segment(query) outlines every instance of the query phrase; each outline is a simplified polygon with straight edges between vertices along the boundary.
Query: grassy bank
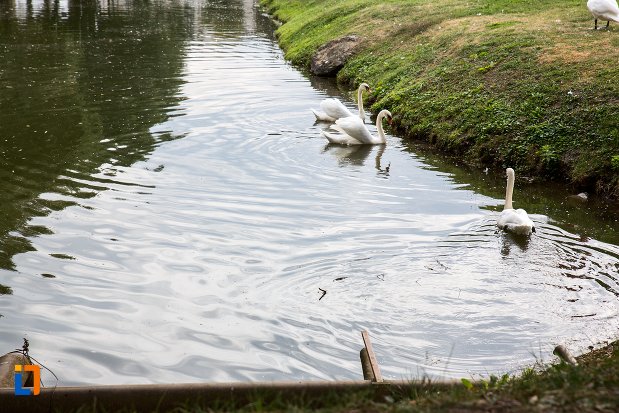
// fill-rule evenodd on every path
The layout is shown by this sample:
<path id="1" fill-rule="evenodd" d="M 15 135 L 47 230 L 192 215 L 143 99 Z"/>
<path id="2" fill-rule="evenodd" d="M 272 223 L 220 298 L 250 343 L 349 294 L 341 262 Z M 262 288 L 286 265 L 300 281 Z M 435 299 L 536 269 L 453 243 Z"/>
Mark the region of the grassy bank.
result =
<path id="1" fill-rule="evenodd" d="M 337 0 L 260 0 L 269 12 L 284 23 L 278 30 L 280 44 L 292 63 L 307 67 L 314 51 L 325 42 L 346 34 L 359 34 L 364 40 L 362 50 L 338 73 L 338 81 L 352 87 L 364 81 L 374 87 L 371 99 L 373 112 L 387 107 L 396 115 L 395 127 L 401 136 L 429 141 L 441 149 L 460 155 L 468 162 L 483 167 L 514 167 L 519 174 L 568 182 L 577 190 L 587 190 L 611 197 L 619 197 L 619 40 L 619 24 L 613 23 L 610 30 L 593 30 L 593 20 L 583 0 Z"/>
<path id="2" fill-rule="evenodd" d="M 467 381 L 449 388 L 430 383 L 405 390 L 380 387 L 369 389 L 342 389 L 310 396 L 301 392 L 293 394 L 281 395 L 271 392 L 263 393 L 257 392 L 248 400 L 241 401 L 237 396 L 206 400 L 202 397 L 201 402 L 189 401 L 173 408 L 157 408 L 156 412 L 192 413 L 209 412 L 317 412 L 326 413 L 345 412 L 349 413 L 444 412 L 519 412 L 590 412 L 607 413 L 619 411 L 619 343 L 613 343 L 603 349 L 595 351 L 579 359 L 579 365 L 557 364 L 541 372 L 530 369 L 526 370 L 518 377 L 493 378 L 473 384 Z M 59 410 L 63 413 L 127 412 L 150 411 L 129 406 L 120 410 L 105 408 L 99 400 L 75 410 Z"/>

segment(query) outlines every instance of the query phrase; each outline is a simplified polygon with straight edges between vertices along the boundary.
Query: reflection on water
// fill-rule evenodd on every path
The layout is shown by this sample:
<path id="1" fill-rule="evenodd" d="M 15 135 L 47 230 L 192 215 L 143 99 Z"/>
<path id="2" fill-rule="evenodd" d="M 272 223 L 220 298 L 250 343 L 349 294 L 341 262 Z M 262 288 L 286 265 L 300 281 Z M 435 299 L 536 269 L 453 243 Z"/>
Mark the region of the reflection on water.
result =
<path id="1" fill-rule="evenodd" d="M 182 40 L 190 35 L 190 27 L 184 30 L 185 16 L 161 7 L 133 7 L 117 13 L 75 2 L 16 2 L 2 3 L 0 65 L 0 126 L 2 165 L 0 172 L 0 191 L 5 202 L 0 204 L 0 241 L 3 247 L 0 254 L 0 268 L 15 269 L 12 258 L 15 254 L 33 249 L 29 237 L 51 232 L 49 227 L 33 226 L 29 219 L 77 204 L 83 199 L 95 196 L 96 191 L 106 187 L 105 182 L 87 182 L 91 173 L 100 170 L 112 175 L 116 165 L 131 165 L 152 151 L 157 142 L 167 137 L 150 134 L 148 128 L 165 120 L 170 109 L 182 99 L 178 94 L 184 55 Z M 156 27 L 148 20 L 157 18 Z"/>
<path id="2" fill-rule="evenodd" d="M 515 203 L 530 212 L 538 230 L 530 239 L 513 237 L 495 229 L 504 191 L 505 178 L 459 168 L 390 136 L 386 146 L 328 146 L 309 109 L 327 95 L 338 95 L 332 83 L 307 78 L 285 62 L 274 40 L 271 23 L 247 1 L 7 2 L 0 4 L 0 190 L 5 201 L 0 204 L 0 344 L 12 350 L 27 336 L 34 355 L 60 376 L 61 384 L 310 379 L 359 379 L 360 329 L 370 329 L 384 375 L 392 379 L 423 376 L 458 377 L 514 371 L 539 359 L 547 360 L 554 345 L 562 343 L 577 352 L 614 336 L 617 328 L 619 253 L 615 216 L 607 210 L 561 204 L 566 197 L 516 182 Z"/>
<path id="3" fill-rule="evenodd" d="M 374 146 L 368 145 L 361 145 L 345 146 L 328 143 L 323 149 L 323 153 L 328 153 L 334 155 L 339 161 L 340 167 L 346 167 L 350 165 L 354 165 L 361 166 L 365 165 L 367 159 L 373 154 L 372 158 L 378 175 L 389 176 L 390 162 L 387 162 L 387 165 L 381 164 L 381 160 L 386 148 L 385 145 L 378 145 Z"/>

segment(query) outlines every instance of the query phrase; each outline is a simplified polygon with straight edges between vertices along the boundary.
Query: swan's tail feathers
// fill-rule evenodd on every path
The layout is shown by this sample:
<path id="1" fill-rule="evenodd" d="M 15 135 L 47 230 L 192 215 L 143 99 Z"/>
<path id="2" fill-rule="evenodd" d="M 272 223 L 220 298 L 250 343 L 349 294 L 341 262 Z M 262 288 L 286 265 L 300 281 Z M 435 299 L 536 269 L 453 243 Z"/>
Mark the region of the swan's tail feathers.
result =
<path id="1" fill-rule="evenodd" d="M 513 210 L 515 209 L 504 209 L 499 216 L 497 220 L 497 226 L 500 228 L 515 234 L 524 235 L 530 235 L 534 230 L 534 223 L 528 216 L 525 210 L 521 209 Z"/>
<path id="2" fill-rule="evenodd" d="M 332 122 L 336 121 L 335 120 L 335 119 L 327 115 L 326 113 L 317 111 L 313 109 L 310 109 L 313 113 L 316 118 L 317 121 Z"/>
<path id="3" fill-rule="evenodd" d="M 535 227 L 528 224 L 515 224 L 509 223 L 504 225 L 503 229 L 514 234 L 521 235 L 529 235 L 533 232 L 535 231 Z"/>
<path id="4" fill-rule="evenodd" d="M 348 135 L 344 129 L 339 125 L 337 123 L 330 126 L 330 129 L 334 130 L 344 135 Z"/>
<path id="5" fill-rule="evenodd" d="M 324 131 L 321 131 L 322 136 L 326 138 L 329 142 L 330 143 L 338 144 L 342 144 L 342 137 L 343 136 L 332 133 Z"/>
<path id="6" fill-rule="evenodd" d="M 341 134 L 337 134 L 330 132 L 325 131 L 321 131 L 322 136 L 324 136 L 329 142 L 329 143 L 341 145 L 357 145 L 361 143 L 348 135 Z"/>

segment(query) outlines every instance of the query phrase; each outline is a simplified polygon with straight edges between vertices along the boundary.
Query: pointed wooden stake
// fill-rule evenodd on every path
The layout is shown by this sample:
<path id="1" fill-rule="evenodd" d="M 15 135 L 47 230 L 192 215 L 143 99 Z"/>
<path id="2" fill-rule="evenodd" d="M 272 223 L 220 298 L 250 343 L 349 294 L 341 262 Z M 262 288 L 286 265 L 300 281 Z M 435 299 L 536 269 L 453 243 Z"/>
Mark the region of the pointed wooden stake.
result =
<path id="1" fill-rule="evenodd" d="M 366 330 L 361 331 L 362 335 L 369 362 L 373 376 L 373 382 L 383 382 L 383 380 L 378 363 L 375 356 L 369 336 L 369 332 Z"/>

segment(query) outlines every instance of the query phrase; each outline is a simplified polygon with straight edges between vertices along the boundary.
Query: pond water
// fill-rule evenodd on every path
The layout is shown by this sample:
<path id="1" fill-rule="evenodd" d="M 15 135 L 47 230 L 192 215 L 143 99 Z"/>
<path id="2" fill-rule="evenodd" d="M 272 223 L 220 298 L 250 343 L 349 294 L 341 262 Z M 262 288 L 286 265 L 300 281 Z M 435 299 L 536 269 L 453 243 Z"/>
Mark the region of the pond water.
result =
<path id="1" fill-rule="evenodd" d="M 538 229 L 529 239 L 514 238 L 495 230 L 497 211 L 501 211 L 505 180 L 501 173 L 472 171 L 390 134 L 384 147 L 340 147 L 327 145 L 310 111 L 326 96 L 340 96 L 354 110 L 353 94 L 339 92 L 330 81 L 311 78 L 286 63 L 274 39 L 272 23 L 248 0 L 69 2 L 18 0 L 0 3 L 0 342 L 1 354 L 21 346 L 22 337 L 29 339 L 31 354 L 60 377 L 59 385 L 321 379 L 360 379 L 361 329 L 369 329 L 383 374 L 390 379 L 465 377 L 515 372 L 538 361 L 552 361 L 551 349 L 562 342 L 577 354 L 616 336 L 619 325 L 619 242 L 617 212 L 602 205 L 569 203 L 565 192 L 550 186 L 534 186 L 517 179 L 515 203 L 531 212 Z M 56 382 L 44 373 L 46 386 Z"/>

